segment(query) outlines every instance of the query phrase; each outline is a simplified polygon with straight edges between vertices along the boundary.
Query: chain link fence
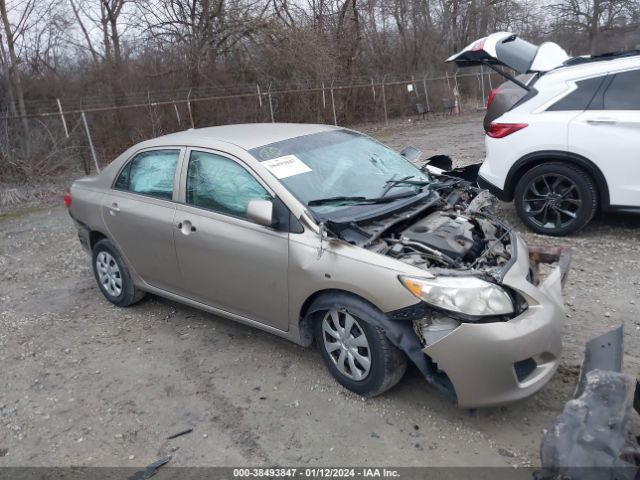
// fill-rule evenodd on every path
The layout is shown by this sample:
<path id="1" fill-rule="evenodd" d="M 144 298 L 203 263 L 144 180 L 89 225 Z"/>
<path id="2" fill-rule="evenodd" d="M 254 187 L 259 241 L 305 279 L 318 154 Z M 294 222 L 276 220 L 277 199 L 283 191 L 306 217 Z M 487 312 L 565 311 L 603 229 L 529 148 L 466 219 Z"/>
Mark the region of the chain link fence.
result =
<path id="1" fill-rule="evenodd" d="M 0 163 L 6 163 L 5 174 L 20 170 L 23 176 L 50 175 L 74 162 L 87 173 L 107 164 L 126 148 L 142 140 L 185 129 L 232 123 L 277 122 L 320 123 L 343 125 L 388 121 L 393 118 L 444 116 L 484 110 L 489 90 L 501 80 L 488 70 L 478 70 L 433 77 L 420 73 L 403 79 L 386 75 L 374 77 L 311 83 L 270 83 L 128 93 L 117 102 L 107 97 L 71 97 L 26 102 L 28 115 L 24 117 L 5 115 L 0 117 Z"/>

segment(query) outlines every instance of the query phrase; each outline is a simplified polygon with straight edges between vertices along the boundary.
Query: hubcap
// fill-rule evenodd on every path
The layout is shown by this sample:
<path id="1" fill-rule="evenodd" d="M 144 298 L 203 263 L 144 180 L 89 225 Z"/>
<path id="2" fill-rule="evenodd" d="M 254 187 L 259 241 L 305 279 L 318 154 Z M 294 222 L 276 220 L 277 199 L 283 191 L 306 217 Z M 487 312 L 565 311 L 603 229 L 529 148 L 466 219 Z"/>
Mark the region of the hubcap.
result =
<path id="1" fill-rule="evenodd" d="M 579 190 L 574 182 L 566 176 L 559 174 L 545 174 L 531 180 L 526 188 L 523 201 L 525 213 L 531 221 L 542 228 L 548 229 L 565 227 L 575 220 L 582 205 L 582 200 Z"/>
<path id="2" fill-rule="evenodd" d="M 103 251 L 96 256 L 96 266 L 100 283 L 105 291 L 112 297 L 118 297 L 122 291 L 122 276 L 115 258 L 110 253 Z"/>
<path id="3" fill-rule="evenodd" d="M 367 339 L 357 320 L 347 312 L 336 310 L 329 310 L 325 315 L 322 321 L 323 341 L 324 348 L 340 372 L 350 379 L 358 381 L 364 380 L 369 373 L 371 365 L 371 354 Z"/>

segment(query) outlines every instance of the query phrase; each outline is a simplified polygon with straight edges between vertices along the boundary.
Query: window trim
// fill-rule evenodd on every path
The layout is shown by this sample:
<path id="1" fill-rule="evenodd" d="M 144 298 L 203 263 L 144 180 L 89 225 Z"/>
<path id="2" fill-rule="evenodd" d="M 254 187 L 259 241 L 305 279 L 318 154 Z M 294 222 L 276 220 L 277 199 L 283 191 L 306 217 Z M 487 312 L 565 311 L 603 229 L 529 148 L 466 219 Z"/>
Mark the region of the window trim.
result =
<path id="1" fill-rule="evenodd" d="M 188 147 L 185 152 L 181 168 L 180 179 L 179 195 L 176 203 L 192 208 L 222 216 L 228 218 L 239 220 L 271 230 L 276 230 L 272 227 L 266 227 L 255 222 L 247 217 L 234 215 L 229 213 L 216 210 L 188 203 L 186 200 L 188 170 L 189 166 L 191 153 L 196 152 L 214 155 L 227 159 L 237 164 L 253 177 L 265 190 L 274 204 L 277 196 L 273 190 L 259 174 L 246 162 L 230 153 L 203 147 Z"/>
<path id="2" fill-rule="evenodd" d="M 179 186 L 180 174 L 184 160 L 186 148 L 183 146 L 166 146 L 157 146 L 144 148 L 137 150 L 122 164 L 117 173 L 113 178 L 111 184 L 110 189 L 119 192 L 138 196 L 159 201 L 176 203 L 179 192 Z M 128 189 L 117 188 L 115 185 L 122 172 L 127 168 L 128 168 L 135 158 L 141 154 L 148 152 L 161 151 L 165 150 L 178 150 L 178 157 L 174 174 L 174 179 L 171 199 L 161 198 L 153 195 L 132 191 Z"/>

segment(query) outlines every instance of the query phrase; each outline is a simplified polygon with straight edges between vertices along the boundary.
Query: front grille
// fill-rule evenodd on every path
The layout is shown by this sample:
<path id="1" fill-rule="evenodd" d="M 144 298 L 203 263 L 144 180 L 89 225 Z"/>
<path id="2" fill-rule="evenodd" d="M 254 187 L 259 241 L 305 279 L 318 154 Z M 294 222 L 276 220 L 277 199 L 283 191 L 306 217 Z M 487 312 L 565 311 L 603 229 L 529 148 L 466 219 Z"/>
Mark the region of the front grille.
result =
<path id="1" fill-rule="evenodd" d="M 518 381 L 522 382 L 536 369 L 537 365 L 533 358 L 530 358 L 514 363 L 514 368 Z"/>

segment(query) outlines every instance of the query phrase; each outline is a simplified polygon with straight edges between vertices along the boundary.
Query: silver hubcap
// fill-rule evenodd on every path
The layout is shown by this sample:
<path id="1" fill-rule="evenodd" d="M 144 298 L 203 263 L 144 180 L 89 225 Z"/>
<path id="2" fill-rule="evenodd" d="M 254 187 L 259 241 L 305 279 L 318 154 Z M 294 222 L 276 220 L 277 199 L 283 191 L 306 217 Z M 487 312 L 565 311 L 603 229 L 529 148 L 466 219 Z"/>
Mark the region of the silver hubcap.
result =
<path id="1" fill-rule="evenodd" d="M 117 263 L 114 257 L 106 251 L 101 251 L 96 258 L 96 266 L 100 283 L 105 291 L 112 297 L 118 297 L 122 291 L 122 277 Z"/>
<path id="2" fill-rule="evenodd" d="M 371 365 L 371 354 L 367 339 L 357 320 L 347 312 L 335 310 L 329 310 L 325 315 L 322 321 L 323 341 L 324 348 L 340 372 L 349 379 L 360 381 L 365 379 L 369 373 Z"/>

